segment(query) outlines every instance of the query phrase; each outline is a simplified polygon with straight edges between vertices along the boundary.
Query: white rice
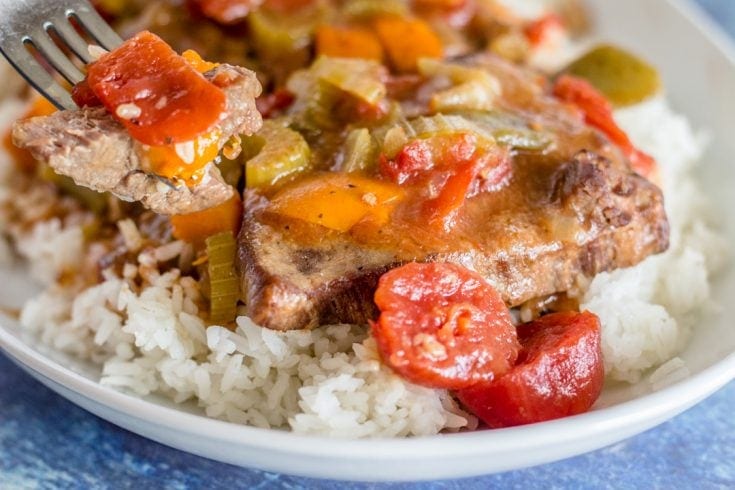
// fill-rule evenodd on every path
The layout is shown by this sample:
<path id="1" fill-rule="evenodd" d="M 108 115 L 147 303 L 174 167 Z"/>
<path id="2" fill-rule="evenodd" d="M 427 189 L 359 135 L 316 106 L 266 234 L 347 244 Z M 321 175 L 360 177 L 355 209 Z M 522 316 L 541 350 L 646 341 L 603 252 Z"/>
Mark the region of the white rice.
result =
<path id="1" fill-rule="evenodd" d="M 143 396 L 153 393 L 165 395 L 177 402 L 195 400 L 207 415 L 239 423 L 271 428 L 289 427 L 298 432 L 352 437 L 426 435 L 474 424 L 474 419 L 463 412 L 446 392 L 422 388 L 403 381 L 379 362 L 373 339 L 366 338 L 364 326 L 334 325 L 311 331 L 280 333 L 258 327 L 243 315 L 238 318 L 236 332 L 215 325 L 208 328 L 198 315 L 197 303 L 201 300 L 197 282 L 174 271 L 161 274 L 149 273 L 150 284 L 139 291 L 130 286 L 132 281 L 110 276 L 100 284 L 87 289 L 75 298 L 67 297 L 61 289 L 54 288 L 28 302 L 22 312 L 21 323 L 55 348 L 102 363 L 102 384 Z"/>
<path id="2" fill-rule="evenodd" d="M 603 322 L 603 351 L 607 375 L 612 379 L 637 382 L 646 371 L 667 361 L 677 354 L 688 340 L 696 320 L 710 306 L 709 276 L 721 267 L 726 257 L 726 244 L 708 220 L 710 214 L 705 197 L 691 176 L 699 161 L 705 142 L 703 137 L 694 133 L 685 118 L 673 113 L 663 98 L 658 98 L 635 107 L 617 112 L 616 118 L 636 144 L 653 155 L 659 162 L 667 212 L 671 228 L 670 249 L 665 253 L 650 257 L 635 267 L 597 275 L 583 299 L 582 306 L 596 313 Z"/>

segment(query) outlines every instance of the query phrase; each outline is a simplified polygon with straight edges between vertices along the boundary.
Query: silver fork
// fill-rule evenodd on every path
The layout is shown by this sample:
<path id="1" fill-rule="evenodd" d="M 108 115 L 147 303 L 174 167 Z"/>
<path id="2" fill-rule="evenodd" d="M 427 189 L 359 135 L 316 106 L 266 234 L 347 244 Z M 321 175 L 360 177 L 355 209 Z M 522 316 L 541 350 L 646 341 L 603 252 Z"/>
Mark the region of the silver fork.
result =
<path id="1" fill-rule="evenodd" d="M 28 49 L 29 45 L 36 49 L 40 56 L 57 72 L 72 85 L 82 81 L 85 75 L 64 53 L 53 40 L 49 33 L 54 33 L 76 57 L 86 64 L 93 60 L 88 43 L 76 30 L 72 20 L 103 48 L 111 51 L 123 41 L 86 0 L 0 0 L 0 50 L 17 71 L 37 90 L 59 109 L 72 109 L 77 108 L 70 95 L 36 59 Z"/>

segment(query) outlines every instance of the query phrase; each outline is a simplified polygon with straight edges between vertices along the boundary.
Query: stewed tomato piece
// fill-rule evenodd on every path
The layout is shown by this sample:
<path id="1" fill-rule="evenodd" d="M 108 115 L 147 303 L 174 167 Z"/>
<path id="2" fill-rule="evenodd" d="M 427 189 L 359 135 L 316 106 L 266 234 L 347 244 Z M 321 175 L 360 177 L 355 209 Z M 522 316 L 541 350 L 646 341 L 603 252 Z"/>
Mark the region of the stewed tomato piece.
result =
<path id="1" fill-rule="evenodd" d="M 111 52 L 103 55 L 89 66 L 85 83 L 107 110 L 125 126 L 133 138 L 147 145 L 158 146 L 191 141 L 210 130 L 219 119 L 226 107 L 224 91 L 206 79 L 181 56 L 156 35 L 144 30 Z M 77 92 L 89 95 L 88 90 L 79 90 Z"/>
<path id="2" fill-rule="evenodd" d="M 504 149 L 469 132 L 458 133 L 440 134 L 425 138 L 419 138 L 409 142 L 391 160 L 381 154 L 380 163 L 380 172 L 383 177 L 399 184 L 415 185 L 422 188 L 431 195 L 426 198 L 423 207 L 424 215 L 429 224 L 438 224 L 447 231 L 452 230 L 456 217 L 466 200 L 482 192 L 496 189 L 508 182 L 512 174 L 511 158 Z"/>
<path id="3" fill-rule="evenodd" d="M 457 392 L 458 398 L 476 415 L 490 427 L 496 428 L 528 424 L 586 412 L 601 394 L 604 375 L 600 342 L 600 325 L 598 317 L 588 312 L 561 312 L 545 315 L 537 320 L 518 327 L 518 336 L 522 346 L 516 366 L 504 375 L 485 383 L 480 383 Z"/>
<path id="4" fill-rule="evenodd" d="M 497 291 L 477 273 L 458 265 L 446 263 L 410 263 L 385 273 L 381 278 L 374 299 L 381 313 L 377 321 L 371 325 L 383 361 L 401 376 L 417 384 L 433 388 L 461 389 L 477 383 L 490 381 L 508 371 L 514 363 L 519 347 L 509 311 Z"/>
<path id="5" fill-rule="evenodd" d="M 554 95 L 559 99 L 577 106 L 583 112 L 586 123 L 598 129 L 608 137 L 613 144 L 617 145 L 630 161 L 632 169 L 644 177 L 648 177 L 655 171 L 656 163 L 651 156 L 636 148 L 626 133 L 618 126 L 613 117 L 613 109 L 611 103 L 590 83 L 584 79 L 569 75 L 563 75 L 556 80 L 553 89 Z"/>

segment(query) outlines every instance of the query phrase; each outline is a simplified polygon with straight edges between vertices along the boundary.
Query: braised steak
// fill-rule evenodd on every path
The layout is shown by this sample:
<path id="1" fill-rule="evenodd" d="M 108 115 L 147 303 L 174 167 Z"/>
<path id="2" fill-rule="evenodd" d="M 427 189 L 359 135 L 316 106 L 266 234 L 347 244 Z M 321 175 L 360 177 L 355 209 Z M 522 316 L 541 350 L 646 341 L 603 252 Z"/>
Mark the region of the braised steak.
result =
<path id="1" fill-rule="evenodd" d="M 607 159 L 588 151 L 581 151 L 569 161 L 561 164 L 544 178 L 535 183 L 539 197 L 523 211 L 504 212 L 478 197 L 468 203 L 467 211 L 480 217 L 485 226 L 474 234 L 475 245 L 459 232 L 452 245 L 440 251 L 408 254 L 398 248 L 369 246 L 357 242 L 348 235 L 332 236 L 307 244 L 289 237 L 289 229 L 268 223 L 263 219 L 268 200 L 252 191 L 246 191 L 245 221 L 239 239 L 239 261 L 244 299 L 248 313 L 257 324 L 280 330 L 307 328 L 337 322 L 364 323 L 377 315 L 372 296 L 380 275 L 395 266 L 410 261 L 443 261 L 457 263 L 478 271 L 497 289 L 510 307 L 534 298 L 575 289 L 579 282 L 600 272 L 633 265 L 649 255 L 665 250 L 668 245 L 668 228 L 661 191 L 652 183 L 632 172 L 617 168 Z"/>
<path id="2" fill-rule="evenodd" d="M 13 141 L 18 147 L 29 149 L 36 158 L 47 163 L 58 173 L 69 176 L 78 184 L 101 192 L 108 191 L 124 200 L 139 201 L 151 210 L 163 214 L 185 214 L 214 206 L 232 197 L 234 189 L 225 182 L 216 166 L 211 164 L 201 182 L 193 186 L 167 184 L 165 180 L 144 171 L 141 159 L 140 144 L 133 140 L 123 126 L 101 107 L 57 112 L 49 116 L 37 117 L 17 122 L 13 129 Z M 223 88 L 227 99 L 226 115 L 218 124 L 222 145 L 232 135 L 253 133 L 261 126 L 261 117 L 255 107 L 255 99 L 260 93 L 260 86 L 253 72 L 239 67 L 221 65 L 204 75 Z"/>
<path id="3" fill-rule="evenodd" d="M 551 143 L 542 150 L 511 149 L 511 180 L 502 188 L 474 195 L 465 201 L 455 226 L 450 231 L 433 229 L 425 223 L 402 219 L 400 207 L 394 211 L 390 222 L 377 229 L 340 233 L 273 215 L 268 194 L 246 188 L 244 222 L 239 238 L 239 262 L 243 296 L 249 314 L 257 324 L 280 330 L 307 328 L 336 322 L 363 323 L 377 316 L 372 296 L 381 273 L 409 261 L 443 261 L 461 264 L 482 274 L 498 290 L 509 307 L 558 293 L 579 294 L 594 274 L 632 265 L 667 248 L 669 231 L 661 190 L 655 184 L 631 170 L 630 162 L 602 133 L 587 125 L 578 109 L 551 97 L 544 78 L 499 59 L 482 55 L 464 60 L 465 65 L 484 68 L 500 81 L 503 95 L 496 102 L 497 110 L 515 123 L 545 134 Z M 418 116 L 428 113 L 422 99 L 432 88 L 418 85 L 404 107 Z"/>

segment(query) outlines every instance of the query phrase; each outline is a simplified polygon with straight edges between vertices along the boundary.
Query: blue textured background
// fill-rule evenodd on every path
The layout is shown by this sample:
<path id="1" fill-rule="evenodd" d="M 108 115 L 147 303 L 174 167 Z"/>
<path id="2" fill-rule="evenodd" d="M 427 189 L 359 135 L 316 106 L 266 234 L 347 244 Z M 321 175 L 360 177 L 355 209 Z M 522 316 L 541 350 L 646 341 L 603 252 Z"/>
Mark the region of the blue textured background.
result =
<path id="1" fill-rule="evenodd" d="M 355 490 L 381 487 L 398 489 L 409 488 L 410 484 L 378 485 L 313 480 L 239 468 L 211 461 L 168 448 L 118 428 L 82 410 L 53 393 L 21 371 L 0 354 L 0 489 L 31 488 L 244 488 L 273 489 L 314 488 Z M 520 471 L 463 480 L 423 483 L 415 486 L 423 489 L 554 488 L 676 488 L 686 489 L 735 488 L 735 381 L 702 403 L 659 427 L 611 447 L 561 462 Z M 731 35 L 735 36 L 735 0 L 698 0 Z"/>

